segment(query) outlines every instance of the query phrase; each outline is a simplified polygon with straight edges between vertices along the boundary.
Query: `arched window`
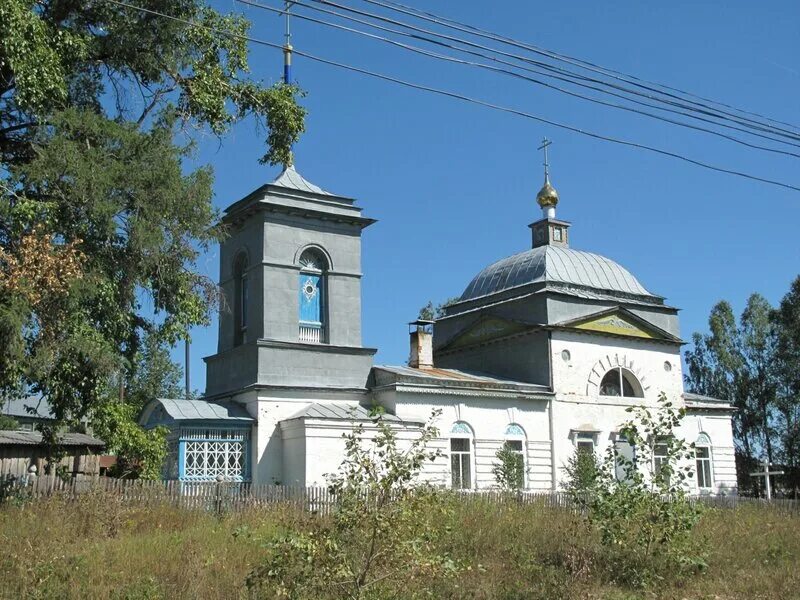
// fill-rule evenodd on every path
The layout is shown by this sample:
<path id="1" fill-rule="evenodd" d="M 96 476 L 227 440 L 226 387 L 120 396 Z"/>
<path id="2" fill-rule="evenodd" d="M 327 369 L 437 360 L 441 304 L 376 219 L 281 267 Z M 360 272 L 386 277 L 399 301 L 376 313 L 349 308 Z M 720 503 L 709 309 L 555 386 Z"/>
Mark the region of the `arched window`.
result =
<path id="1" fill-rule="evenodd" d="M 248 262 L 245 253 L 240 253 L 234 264 L 234 304 L 233 308 L 234 322 L 234 345 L 240 345 L 245 342 L 248 320 L 248 313 L 249 309 L 248 302 L 249 295 L 248 284 Z"/>
<path id="2" fill-rule="evenodd" d="M 524 429 L 519 425 L 515 423 L 511 423 L 506 428 L 504 434 L 504 449 L 511 460 L 506 464 L 503 465 L 507 482 L 513 487 L 520 489 L 524 488 L 526 484 L 525 454 L 526 442 L 526 437 Z"/>
<path id="3" fill-rule="evenodd" d="M 643 392 L 641 386 L 635 376 L 629 371 L 625 369 L 617 367 L 607 372 L 601 381 L 600 388 L 600 395 L 608 396 L 637 397 L 643 397 Z"/>
<path id="4" fill-rule="evenodd" d="M 713 488 L 712 456 L 711 449 L 711 441 L 708 435 L 701 432 L 695 442 L 696 469 L 697 471 L 697 486 L 700 491 L 707 491 Z"/>
<path id="5" fill-rule="evenodd" d="M 450 433 L 451 485 L 453 489 L 471 489 L 473 486 L 472 452 L 473 434 L 471 427 L 466 423 L 461 420 L 453 424 Z"/>
<path id="6" fill-rule="evenodd" d="M 327 308 L 326 303 L 326 286 L 325 275 L 328 269 L 328 263 L 323 253 L 316 249 L 310 248 L 303 252 L 300 258 L 299 293 L 299 338 L 300 342 L 322 343 L 326 341 L 326 328 L 325 317 Z"/>

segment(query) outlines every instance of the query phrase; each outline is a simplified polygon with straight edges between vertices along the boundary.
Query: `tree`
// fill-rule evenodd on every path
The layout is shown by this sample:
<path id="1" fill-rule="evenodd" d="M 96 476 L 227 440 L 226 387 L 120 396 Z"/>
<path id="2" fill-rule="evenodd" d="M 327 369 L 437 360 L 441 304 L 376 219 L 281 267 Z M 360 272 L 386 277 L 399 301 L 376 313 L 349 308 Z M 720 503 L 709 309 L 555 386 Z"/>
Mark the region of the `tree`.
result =
<path id="1" fill-rule="evenodd" d="M 367 440 L 362 424 L 345 436 L 345 457 L 337 473 L 330 476 L 329 487 L 337 500 L 331 521 L 316 519 L 306 524 L 311 531 L 293 531 L 267 545 L 268 553 L 266 561 L 251 572 L 246 582 L 255 598 L 351 598 L 406 597 L 402 592 L 402 582 L 410 578 L 429 578 L 456 575 L 458 568 L 448 555 L 439 552 L 436 545 L 442 530 L 441 523 L 452 516 L 447 496 L 424 485 L 414 484 L 424 463 L 436 459 L 441 452 L 426 447 L 439 434 L 432 422 L 439 415 L 435 413 L 416 438 L 404 449 L 400 447 L 396 433 L 378 414 L 374 422 L 378 434 Z M 381 595 L 380 591 L 388 588 L 395 592 Z"/>
<path id="2" fill-rule="evenodd" d="M 493 467 L 492 471 L 500 488 L 506 491 L 521 490 L 524 486 L 525 477 L 524 468 L 524 459 L 521 453 L 513 450 L 507 442 L 494 454 L 498 461 Z"/>
<path id="3" fill-rule="evenodd" d="M 428 320 L 432 321 L 440 318 L 445 315 L 445 309 L 449 306 L 459 301 L 460 297 L 452 297 L 447 299 L 443 302 L 436 305 L 431 301 L 421 308 L 418 315 L 418 319 L 423 320 Z"/>
<path id="4" fill-rule="evenodd" d="M 570 457 L 563 468 L 566 475 L 564 490 L 568 495 L 578 506 L 585 507 L 591 497 L 596 491 L 596 487 L 600 478 L 600 465 L 594 451 L 578 448 Z"/>
<path id="5" fill-rule="evenodd" d="M 687 498 L 686 483 L 692 475 L 693 448 L 673 433 L 685 414 L 684 409 L 676 409 L 662 392 L 657 410 L 644 407 L 632 407 L 627 410 L 633 417 L 620 428 L 620 436 L 635 449 L 632 459 L 617 453 L 613 445 L 608 448 L 586 502 L 589 520 L 599 532 L 615 578 L 629 584 L 644 585 L 668 574 L 674 576 L 686 570 L 704 566 L 702 553 L 690 534 L 699 520 L 701 509 Z M 660 458 L 656 462 L 656 447 Z M 621 469 L 623 477 L 616 477 Z"/>
<path id="6" fill-rule="evenodd" d="M 746 489 L 754 484 L 747 475 L 756 464 L 758 455 L 763 451 L 769 459 L 773 461 L 774 451 L 773 446 L 778 382 L 776 368 L 777 331 L 773 323 L 771 306 L 762 296 L 753 293 L 750 297 L 737 325 L 731 306 L 723 300 L 712 309 L 709 319 L 710 333 L 705 335 L 697 333 L 693 334 L 693 349 L 686 352 L 687 373 L 686 381 L 689 391 L 729 400 L 736 408 L 733 421 L 740 489 Z"/>
<path id="7" fill-rule="evenodd" d="M 147 8 L 174 16 L 176 20 L 102 1 L 56 0 L 5 0 L 0 6 L 0 283 L 0 395 L 7 397 L 35 392 L 47 397 L 57 422 L 77 422 L 103 403 L 107 380 L 124 370 L 130 386 L 137 374 L 137 358 L 144 339 L 153 334 L 168 346 L 185 337 L 190 326 L 206 324 L 217 294 L 215 284 L 195 271 L 198 254 L 223 236 L 211 203 L 213 175 L 208 167 L 187 171 L 185 162 L 193 150 L 192 132 L 206 130 L 220 137 L 236 122 L 251 117 L 266 130 L 266 148 L 261 162 L 291 164 L 291 147 L 304 129 L 305 110 L 297 104 L 300 88 L 280 83 L 268 88 L 248 77 L 247 23 L 241 16 L 224 16 L 197 0 L 151 0 Z M 57 426 L 43 431 L 53 441 Z"/>
<path id="8" fill-rule="evenodd" d="M 777 332 L 777 367 L 779 374 L 779 384 L 777 392 L 777 418 L 776 428 L 779 433 L 780 449 L 780 458 L 785 466 L 786 475 L 785 479 L 796 498 L 800 489 L 800 276 L 794 280 L 789 291 L 783 298 L 778 308 L 773 315 Z"/>

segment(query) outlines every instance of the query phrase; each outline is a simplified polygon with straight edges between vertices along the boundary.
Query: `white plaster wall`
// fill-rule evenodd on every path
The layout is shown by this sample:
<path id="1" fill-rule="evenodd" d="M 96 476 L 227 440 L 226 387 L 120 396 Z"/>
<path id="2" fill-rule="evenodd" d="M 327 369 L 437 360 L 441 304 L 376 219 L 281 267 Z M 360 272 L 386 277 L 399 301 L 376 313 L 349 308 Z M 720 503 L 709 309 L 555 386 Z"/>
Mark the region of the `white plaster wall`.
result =
<path id="1" fill-rule="evenodd" d="M 598 456 L 603 456 L 621 425 L 633 416 L 625 410 L 630 406 L 641 405 L 655 406 L 661 391 L 678 406 L 682 406 L 683 380 L 679 347 L 646 340 L 629 340 L 600 335 L 558 331 L 553 333 L 551 343 L 551 357 L 553 380 L 556 397 L 553 406 L 553 456 L 556 474 L 555 487 L 560 488 L 565 476 L 563 468 L 576 449 L 571 431 L 586 426 L 591 426 L 598 431 L 596 438 Z M 699 419 L 712 441 L 713 476 L 719 492 L 735 491 L 736 481 L 730 413 L 717 411 Z M 644 398 L 603 397 L 599 395 L 599 382 L 608 370 L 617 366 L 626 368 L 635 374 L 644 389 Z M 697 416 L 688 414 L 676 433 L 690 443 L 695 441 L 698 433 Z M 565 361 L 561 353 L 565 350 L 569 351 L 570 359 Z M 670 362 L 671 370 L 665 369 L 665 362 Z"/>
<path id="2" fill-rule="evenodd" d="M 552 465 L 550 453 L 550 443 L 548 401 L 506 395 L 491 397 L 454 393 L 441 389 L 431 393 L 385 391 L 376 394 L 377 401 L 404 420 L 426 421 L 437 408 L 442 411 L 436 422 L 441 434 L 432 446 L 442 450 L 443 456 L 432 464 L 427 464 L 421 475 L 424 480 L 437 485 L 449 486 L 451 482 L 448 433 L 456 421 L 466 422 L 474 432 L 473 455 L 473 487 L 479 489 L 497 487 L 492 470 L 497 461 L 495 457 L 497 451 L 503 445 L 506 426 L 514 422 L 521 426 L 526 434 L 525 454 L 526 472 L 526 488 L 548 490 L 552 487 Z"/>

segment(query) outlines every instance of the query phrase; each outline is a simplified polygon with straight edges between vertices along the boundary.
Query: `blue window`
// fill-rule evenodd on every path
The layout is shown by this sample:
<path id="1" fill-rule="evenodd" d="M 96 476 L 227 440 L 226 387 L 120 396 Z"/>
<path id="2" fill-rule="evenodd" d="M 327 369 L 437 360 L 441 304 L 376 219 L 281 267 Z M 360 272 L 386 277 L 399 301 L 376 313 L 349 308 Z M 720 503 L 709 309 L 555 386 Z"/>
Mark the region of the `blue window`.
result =
<path id="1" fill-rule="evenodd" d="M 178 441 L 178 478 L 183 481 L 215 481 L 219 477 L 226 481 L 248 481 L 250 477 L 249 459 L 250 445 L 250 428 L 191 427 L 181 429 Z"/>
<path id="2" fill-rule="evenodd" d="M 298 293 L 299 303 L 299 341 L 310 343 L 324 343 L 326 339 L 326 279 L 325 275 L 328 265 L 324 255 L 316 249 L 308 249 L 301 255 Z"/>

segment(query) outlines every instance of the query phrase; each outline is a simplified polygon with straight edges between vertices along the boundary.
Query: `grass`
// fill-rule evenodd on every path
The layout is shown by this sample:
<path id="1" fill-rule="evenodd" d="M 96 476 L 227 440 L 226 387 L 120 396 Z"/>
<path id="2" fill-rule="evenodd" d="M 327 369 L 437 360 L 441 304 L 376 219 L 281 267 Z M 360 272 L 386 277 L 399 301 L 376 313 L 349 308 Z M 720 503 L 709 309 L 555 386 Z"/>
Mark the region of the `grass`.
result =
<path id="1" fill-rule="evenodd" d="M 300 530 L 311 517 L 281 506 L 218 517 L 204 512 L 183 510 L 165 505 L 129 506 L 103 493 L 91 493 L 72 503 L 55 497 L 28 505 L 0 507 L 0 598 L 100 598 L 129 599 L 186 598 L 223 599 L 248 597 L 243 580 L 264 555 L 263 543 L 290 528 Z M 472 599 L 663 599 L 667 600 L 779 599 L 800 598 L 800 520 L 763 507 L 708 510 L 694 534 L 708 543 L 707 570 L 686 579 L 662 582 L 641 590 L 616 586 L 600 559 L 604 550 L 583 520 L 564 511 L 509 504 L 471 502 L 459 504 L 442 548 L 466 567 L 455 579 L 444 582 L 406 580 L 397 599 L 424 592 L 435 598 Z"/>

